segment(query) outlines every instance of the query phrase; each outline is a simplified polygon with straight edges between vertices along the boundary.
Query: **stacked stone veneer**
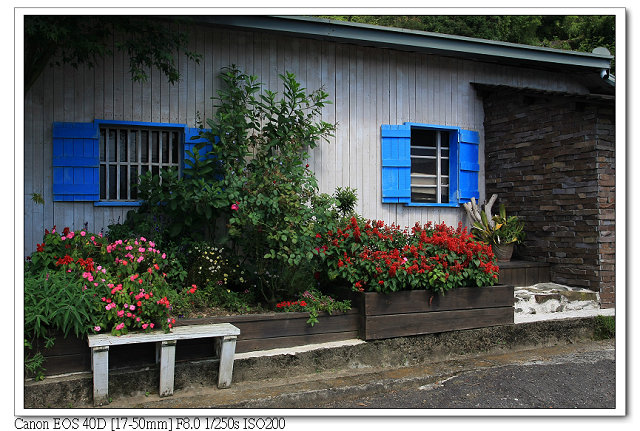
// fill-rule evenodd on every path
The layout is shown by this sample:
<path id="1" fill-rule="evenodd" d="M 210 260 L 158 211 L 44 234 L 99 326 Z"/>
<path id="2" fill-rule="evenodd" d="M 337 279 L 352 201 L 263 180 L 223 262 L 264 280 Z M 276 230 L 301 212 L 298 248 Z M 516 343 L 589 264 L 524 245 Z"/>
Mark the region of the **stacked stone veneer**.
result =
<path id="1" fill-rule="evenodd" d="M 600 292 L 601 307 L 613 307 L 615 303 L 615 117 L 613 101 L 603 97 L 583 97 L 499 88 L 481 89 L 484 101 L 485 121 L 485 148 L 486 190 L 487 196 L 497 192 L 499 203 L 504 203 L 508 214 L 518 215 L 526 224 L 527 239 L 517 252 L 521 259 L 551 263 L 551 281 L 567 285 L 584 287 Z"/>

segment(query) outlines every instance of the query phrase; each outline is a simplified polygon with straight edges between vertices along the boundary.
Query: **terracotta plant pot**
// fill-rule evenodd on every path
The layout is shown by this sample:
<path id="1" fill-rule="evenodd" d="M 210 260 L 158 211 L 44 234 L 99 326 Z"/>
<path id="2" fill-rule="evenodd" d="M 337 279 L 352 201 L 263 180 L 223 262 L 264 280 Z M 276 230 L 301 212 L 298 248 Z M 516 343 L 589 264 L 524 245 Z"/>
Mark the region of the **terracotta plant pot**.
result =
<path id="1" fill-rule="evenodd" d="M 506 262 L 510 261 L 513 253 L 514 247 L 514 243 L 508 244 L 495 244 L 491 246 L 498 262 Z"/>

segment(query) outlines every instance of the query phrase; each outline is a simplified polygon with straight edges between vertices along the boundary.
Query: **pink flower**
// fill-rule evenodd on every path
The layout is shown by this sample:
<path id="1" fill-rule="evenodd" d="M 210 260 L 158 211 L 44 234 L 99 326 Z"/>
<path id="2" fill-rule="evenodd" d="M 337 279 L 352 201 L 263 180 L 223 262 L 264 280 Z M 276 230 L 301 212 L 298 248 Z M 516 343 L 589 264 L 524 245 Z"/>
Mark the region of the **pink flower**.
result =
<path id="1" fill-rule="evenodd" d="M 120 330 L 125 327 L 124 323 L 121 323 L 115 327 L 116 330 Z"/>
<path id="2" fill-rule="evenodd" d="M 146 324 L 142 324 L 142 328 L 144 329 L 148 329 L 147 328 L 149 325 L 145 323 Z"/>
<path id="3" fill-rule="evenodd" d="M 129 310 L 133 311 L 134 309 L 135 311 L 135 306 L 134 305 L 130 305 L 129 308 Z"/>
<path id="4" fill-rule="evenodd" d="M 162 255 L 162 259 L 166 259 L 166 253 L 163 253 Z"/>
<path id="5" fill-rule="evenodd" d="M 139 318 L 138 316 L 136 319 L 137 322 L 140 322 L 141 320 L 140 316 Z"/>
<path id="6" fill-rule="evenodd" d="M 143 242 L 147 241 L 146 240 L 146 238 L 144 237 L 140 237 L 140 240 Z"/>
<path id="7" fill-rule="evenodd" d="M 237 211 L 239 208 L 237 204 L 236 202 L 236 204 L 232 204 L 231 206 L 231 210 Z"/>
<path id="8" fill-rule="evenodd" d="M 123 317 L 124 315 L 124 310 L 121 310 L 117 312 L 117 316 L 119 317 Z"/>
<path id="9" fill-rule="evenodd" d="M 150 241 L 149 244 L 150 247 L 155 247 L 155 243 L 152 241 Z"/>
<path id="10" fill-rule="evenodd" d="M 154 327 L 154 323 L 150 323 L 149 325 L 153 330 Z"/>
<path id="11" fill-rule="evenodd" d="M 141 247 L 137 250 L 141 253 L 144 253 L 145 252 L 145 248 Z"/>
<path id="12" fill-rule="evenodd" d="M 99 326 L 95 326 L 94 329 L 94 331 L 99 332 L 101 329 L 101 327 Z"/>
<path id="13" fill-rule="evenodd" d="M 95 236 L 92 236 L 90 237 L 91 241 L 95 241 Z"/>
<path id="14" fill-rule="evenodd" d="M 86 232 L 85 231 L 81 231 L 80 234 L 83 238 L 86 234 Z"/>
<path id="15" fill-rule="evenodd" d="M 67 237 L 66 236 L 62 236 L 61 239 L 63 241 L 67 239 Z"/>
<path id="16" fill-rule="evenodd" d="M 74 236 L 75 235 L 73 231 L 72 231 L 68 233 L 67 236 L 70 239 L 72 239 Z"/>

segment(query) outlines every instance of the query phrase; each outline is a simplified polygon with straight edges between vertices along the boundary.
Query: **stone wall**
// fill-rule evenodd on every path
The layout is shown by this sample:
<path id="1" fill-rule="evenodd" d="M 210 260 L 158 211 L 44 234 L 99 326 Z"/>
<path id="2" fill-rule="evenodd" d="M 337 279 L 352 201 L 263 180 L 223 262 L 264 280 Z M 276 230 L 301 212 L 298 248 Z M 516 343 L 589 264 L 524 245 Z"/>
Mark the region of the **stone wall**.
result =
<path id="1" fill-rule="evenodd" d="M 504 203 L 508 214 L 518 215 L 525 222 L 527 238 L 523 246 L 518 247 L 517 254 L 521 259 L 551 263 L 551 281 L 567 285 L 584 287 L 600 292 L 602 307 L 612 307 L 615 303 L 615 114 L 613 100 L 603 97 L 565 95 L 495 87 L 480 89 L 484 101 L 485 121 L 486 191 L 488 196 L 498 193 L 498 203 Z"/>

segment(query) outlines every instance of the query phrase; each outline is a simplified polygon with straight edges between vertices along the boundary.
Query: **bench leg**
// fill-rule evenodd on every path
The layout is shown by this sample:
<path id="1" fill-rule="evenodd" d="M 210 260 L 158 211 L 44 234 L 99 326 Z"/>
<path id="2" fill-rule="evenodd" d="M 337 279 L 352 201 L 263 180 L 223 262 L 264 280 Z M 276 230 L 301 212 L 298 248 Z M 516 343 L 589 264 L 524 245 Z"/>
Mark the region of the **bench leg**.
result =
<path id="1" fill-rule="evenodd" d="M 160 359 L 160 386 L 159 395 L 162 397 L 172 395 L 174 390 L 175 355 L 176 342 L 174 339 L 169 341 L 163 341 L 161 346 Z"/>
<path id="2" fill-rule="evenodd" d="M 94 406 L 99 406 L 108 403 L 108 362 L 109 346 L 93 347 L 91 357 L 92 361 L 93 377 L 93 396 Z"/>
<path id="3" fill-rule="evenodd" d="M 222 341 L 220 351 L 219 377 L 218 382 L 218 388 L 229 388 L 231 385 L 236 342 L 236 336 L 225 336 Z"/>

